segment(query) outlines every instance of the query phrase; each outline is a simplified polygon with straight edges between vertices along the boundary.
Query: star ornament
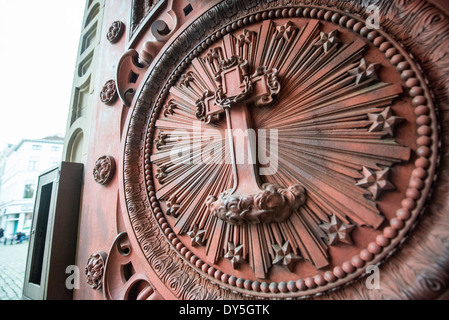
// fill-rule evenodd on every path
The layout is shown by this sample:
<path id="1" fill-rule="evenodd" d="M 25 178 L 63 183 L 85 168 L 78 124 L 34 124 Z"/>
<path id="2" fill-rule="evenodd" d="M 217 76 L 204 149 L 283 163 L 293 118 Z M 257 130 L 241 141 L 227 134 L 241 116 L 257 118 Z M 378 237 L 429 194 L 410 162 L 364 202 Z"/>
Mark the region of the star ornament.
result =
<path id="1" fill-rule="evenodd" d="M 275 265 L 279 265 L 284 266 L 288 268 L 291 273 L 293 270 L 294 263 L 300 259 L 301 257 L 296 255 L 292 252 L 292 248 L 287 240 L 282 246 L 275 244 L 272 245 L 273 248 L 275 253 L 275 257 L 273 261 L 274 266 Z"/>
<path id="2" fill-rule="evenodd" d="M 167 204 L 167 207 L 166 214 L 172 216 L 176 218 L 177 218 L 179 214 L 178 210 L 182 207 L 177 203 L 177 199 L 175 195 L 174 195 L 170 197 L 166 204 Z"/>
<path id="3" fill-rule="evenodd" d="M 289 40 L 292 34 L 297 29 L 289 20 L 285 25 L 276 27 L 277 32 L 278 32 L 275 38 L 275 40 L 279 40 L 279 39 L 283 38 L 287 41 Z"/>
<path id="4" fill-rule="evenodd" d="M 253 37 L 255 36 L 255 32 L 250 31 L 246 29 L 245 29 L 243 34 L 240 35 L 238 39 L 238 43 L 239 47 L 241 47 L 245 45 L 245 44 L 248 45 L 253 41 Z"/>
<path id="5" fill-rule="evenodd" d="M 320 41 L 319 39 L 315 46 L 322 46 L 324 50 L 325 54 L 326 53 L 331 49 L 333 45 L 339 43 L 340 41 L 337 36 L 339 31 L 335 30 L 328 33 L 321 32 L 320 35 Z"/>
<path id="6" fill-rule="evenodd" d="M 181 79 L 180 81 L 181 85 L 182 85 L 188 88 L 192 82 L 194 82 L 195 78 L 194 80 L 193 74 L 192 72 L 188 72 L 188 73 L 181 75 Z"/>
<path id="7" fill-rule="evenodd" d="M 363 187 L 369 190 L 372 195 L 374 200 L 378 198 L 382 191 L 387 190 L 391 190 L 395 189 L 394 185 L 388 180 L 389 172 L 389 167 L 379 171 L 374 171 L 363 166 L 362 174 L 365 176 L 355 184 L 359 186 Z"/>
<path id="8" fill-rule="evenodd" d="M 188 232 L 187 234 L 190 238 L 192 247 L 193 246 L 202 246 L 203 244 L 202 238 L 204 235 L 205 234 L 205 230 L 200 230 L 198 224 L 195 224 L 193 230 Z"/>
<path id="9" fill-rule="evenodd" d="M 369 132 L 384 132 L 389 135 L 393 137 L 395 127 L 400 123 L 404 121 L 404 119 L 400 117 L 394 116 L 392 111 L 390 107 L 387 107 L 384 111 L 379 114 L 368 114 L 369 120 L 373 122 L 370 128 L 369 127 Z"/>
<path id="10" fill-rule="evenodd" d="M 229 259 L 232 264 L 233 268 L 235 269 L 237 268 L 239 264 L 243 263 L 245 260 L 243 256 L 243 245 L 238 246 L 236 247 L 233 242 L 229 242 L 228 245 L 228 251 L 225 255 L 224 258 Z"/>
<path id="11" fill-rule="evenodd" d="M 368 64 L 364 58 L 363 57 L 360 61 L 359 66 L 356 68 L 352 69 L 348 71 L 350 75 L 356 76 L 356 84 L 358 84 L 362 82 L 367 79 L 373 79 L 378 80 L 377 72 L 381 66 L 381 64 L 380 63 L 376 63 Z"/>
<path id="12" fill-rule="evenodd" d="M 347 224 L 339 219 L 335 214 L 333 214 L 329 223 L 324 223 L 319 226 L 327 233 L 329 239 L 328 242 L 329 245 L 334 245 L 340 242 L 351 245 L 354 244 L 350 236 L 351 231 L 353 230 L 355 226 L 351 224 Z"/>
<path id="13" fill-rule="evenodd" d="M 209 64 L 213 64 L 219 62 L 221 59 L 222 61 L 222 53 L 220 48 L 210 48 L 206 56 L 206 58 Z"/>
<path id="14" fill-rule="evenodd" d="M 162 167 L 157 168 L 157 172 L 155 176 L 159 183 L 162 183 L 163 179 L 167 177 L 168 176 L 167 171 L 166 173 L 167 168 L 164 164 Z"/>

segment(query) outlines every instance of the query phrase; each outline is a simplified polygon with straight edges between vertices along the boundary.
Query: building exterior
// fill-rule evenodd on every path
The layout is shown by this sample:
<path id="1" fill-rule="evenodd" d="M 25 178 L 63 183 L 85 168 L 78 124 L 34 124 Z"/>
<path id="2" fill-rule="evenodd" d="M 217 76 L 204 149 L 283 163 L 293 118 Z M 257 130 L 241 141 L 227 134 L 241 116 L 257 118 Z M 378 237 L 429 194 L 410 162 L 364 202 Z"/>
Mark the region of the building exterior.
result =
<path id="1" fill-rule="evenodd" d="M 392 1 L 388 0 L 347 1 L 331 0 L 194 0 L 87 0 L 62 160 L 84 164 L 84 171 L 77 235 L 72 244 L 76 249 L 75 259 L 80 281 L 73 291 L 73 299 L 101 300 L 212 299 L 448 299 L 449 280 L 449 165 L 448 158 L 449 108 L 449 5 L 437 0 Z"/>
<path id="2" fill-rule="evenodd" d="M 6 238 L 11 238 L 18 232 L 22 232 L 29 235 L 31 226 L 32 215 L 34 206 L 37 178 L 40 172 L 50 167 L 57 165 L 61 161 L 64 139 L 60 137 L 49 137 L 41 139 L 25 139 L 15 146 L 11 146 L 5 151 L 0 164 L 0 227 L 4 229 L 4 234 Z"/>

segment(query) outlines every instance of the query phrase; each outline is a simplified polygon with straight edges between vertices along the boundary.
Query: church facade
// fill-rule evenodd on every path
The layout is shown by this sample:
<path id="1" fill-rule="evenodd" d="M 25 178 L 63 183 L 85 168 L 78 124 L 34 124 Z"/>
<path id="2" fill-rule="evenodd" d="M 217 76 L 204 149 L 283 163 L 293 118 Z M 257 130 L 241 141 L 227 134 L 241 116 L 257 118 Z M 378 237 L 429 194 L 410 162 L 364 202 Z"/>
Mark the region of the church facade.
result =
<path id="1" fill-rule="evenodd" d="M 399 1 L 278 0 L 274 1 L 88 0 L 86 7 L 64 149 L 64 161 L 84 163 L 74 264 L 81 269 L 79 287 L 73 291 L 73 299 L 143 300 L 285 299 L 439 299 L 447 297 L 449 278 L 448 112 L 449 84 L 449 7 L 438 0 Z"/>

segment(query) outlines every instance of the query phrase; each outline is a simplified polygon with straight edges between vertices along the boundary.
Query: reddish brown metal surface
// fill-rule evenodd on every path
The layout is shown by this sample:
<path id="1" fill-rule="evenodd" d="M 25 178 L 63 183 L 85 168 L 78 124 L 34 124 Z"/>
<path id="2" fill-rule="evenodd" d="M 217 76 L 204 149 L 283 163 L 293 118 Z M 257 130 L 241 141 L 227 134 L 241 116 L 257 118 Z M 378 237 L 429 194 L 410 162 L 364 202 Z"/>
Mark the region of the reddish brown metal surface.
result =
<path id="1" fill-rule="evenodd" d="M 244 28 L 227 28 L 211 45 L 212 49 L 202 45 L 205 53 L 198 53 L 189 66 L 177 68 L 181 75 L 174 86 L 164 88 L 166 98 L 157 104 L 170 106 L 171 111 L 159 113 L 159 107 L 149 115 L 152 120 L 147 135 L 147 145 L 156 136 L 165 136 L 165 142 L 145 152 L 153 165 L 149 172 L 164 172 L 163 178 L 157 173 L 157 182 L 146 178 L 147 188 L 154 187 L 158 205 L 153 207 L 156 220 L 165 233 L 176 239 L 176 251 L 225 288 L 232 287 L 238 292 L 263 297 L 300 297 L 328 290 L 342 285 L 364 271 L 366 264 L 379 261 L 388 254 L 388 242 L 381 229 L 394 230 L 384 222 L 395 218 L 394 210 L 410 200 L 416 207 L 415 199 L 404 198 L 406 185 L 398 189 L 389 179 L 390 171 L 403 171 L 399 179 L 408 180 L 412 175 L 413 166 L 407 166 L 415 140 L 416 125 L 411 120 L 401 126 L 402 139 L 396 139 L 394 127 L 401 119 L 413 119 L 412 97 L 404 96 L 395 65 L 405 59 L 397 51 L 385 57 L 379 49 L 351 31 L 358 21 L 348 16 L 353 22 L 350 31 L 319 19 L 318 13 L 303 14 L 306 8 L 278 9 L 281 14 L 276 18 L 276 11 L 261 11 L 253 23 L 248 22 Z M 179 132 L 179 126 L 185 129 L 197 124 L 191 116 L 197 109 L 197 98 L 215 90 L 213 85 L 203 89 L 200 79 L 218 79 L 214 109 L 226 113 L 226 136 L 231 130 L 278 129 L 278 153 L 279 168 L 274 174 L 260 177 L 255 172 L 260 168 L 248 162 L 247 148 L 252 146 L 249 137 L 241 150 L 235 147 L 235 136 L 229 144 L 232 172 L 226 163 L 206 162 L 196 159 L 202 152 L 191 151 L 192 164 L 185 163 L 185 157 L 172 157 L 173 152 L 181 152 L 185 145 L 202 145 L 208 130 L 202 126 L 199 132 Z M 303 207 L 293 206 L 285 216 L 279 206 L 273 213 L 284 218 L 253 219 L 256 214 L 266 215 L 267 204 L 259 183 L 260 179 L 273 184 L 290 185 L 298 183 L 307 196 Z M 253 81 L 249 77 L 259 66 L 280 78 L 275 99 L 267 107 L 247 104 L 266 92 L 251 89 Z M 354 242 L 336 241 L 330 233 L 333 228 L 340 228 L 343 222 L 348 231 L 354 229 Z M 177 205 L 177 214 L 158 218 L 166 200 Z M 238 265 L 230 265 L 225 256 L 236 256 L 228 248 L 242 251 Z M 340 18 L 343 13 L 322 10 L 323 14 Z M 236 163 L 237 152 L 244 152 L 243 163 Z M 278 268 L 279 262 L 292 252 L 296 259 L 287 258 Z M 389 190 L 389 198 L 379 196 Z M 329 221 L 334 214 L 339 220 Z M 226 187 L 233 180 L 233 188 Z M 389 238 L 396 238 L 397 230 Z M 225 145 L 222 154 L 227 156 Z"/>
<path id="2" fill-rule="evenodd" d="M 114 44 L 104 40 L 99 85 L 115 77 L 120 99 L 108 107 L 99 101 L 91 143 L 91 165 L 103 154 L 110 154 L 117 159 L 117 173 L 106 187 L 86 178 L 80 232 L 78 258 L 80 264 L 96 251 L 109 252 L 103 279 L 103 294 L 106 299 L 188 299 L 305 298 L 384 299 L 436 298 L 447 292 L 449 255 L 446 242 L 449 218 L 447 214 L 446 111 L 443 102 L 448 96 L 446 55 L 449 32 L 448 18 L 429 2 L 417 0 L 412 3 L 377 1 L 382 29 L 370 30 L 365 24 L 367 5 L 335 1 L 291 2 L 194 2 L 192 12 L 185 16 L 187 2 L 158 1 L 153 7 L 133 7 L 143 9 L 141 17 L 117 0 L 106 4 L 105 26 L 133 17 L 133 28 Z M 248 145 L 258 152 L 262 145 L 244 136 L 244 149 L 237 149 L 237 139 L 229 136 L 230 128 L 261 130 L 277 130 L 277 151 L 270 159 L 278 163 L 275 173 L 260 175 L 261 163 L 237 163 L 238 153 L 249 159 Z M 371 291 L 365 284 L 366 267 L 380 264 L 381 289 Z M 102 293 L 85 285 L 74 298 L 100 299 Z M 269 193 L 262 183 L 273 186 Z M 438 47 L 429 51 L 429 45 L 437 43 Z"/>

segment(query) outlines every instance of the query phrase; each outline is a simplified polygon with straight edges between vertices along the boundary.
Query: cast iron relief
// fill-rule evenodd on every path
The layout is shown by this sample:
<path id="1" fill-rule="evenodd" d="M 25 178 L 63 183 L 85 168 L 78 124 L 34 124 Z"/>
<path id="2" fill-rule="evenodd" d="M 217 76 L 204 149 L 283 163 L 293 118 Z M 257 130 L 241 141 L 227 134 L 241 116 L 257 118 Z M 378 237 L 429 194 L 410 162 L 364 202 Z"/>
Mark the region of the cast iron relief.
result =
<path id="1" fill-rule="evenodd" d="M 149 15 L 151 11 L 161 0 L 133 0 L 132 7 L 131 32 L 134 33 L 145 18 Z"/>
<path id="2" fill-rule="evenodd" d="M 125 29 L 125 25 L 120 21 L 118 20 L 113 22 L 108 30 L 106 37 L 111 44 L 114 44 L 118 42 L 123 34 Z"/>
<path id="3" fill-rule="evenodd" d="M 107 261 L 104 268 L 103 284 L 103 295 L 106 300 L 158 300 L 163 299 L 151 284 L 144 272 L 141 270 L 139 262 L 128 237 L 127 232 L 122 232 L 114 240 L 109 252 Z"/>
<path id="4" fill-rule="evenodd" d="M 196 102 L 197 111 L 196 115 L 198 119 L 207 123 L 217 122 L 222 114 L 226 115 L 229 145 L 233 170 L 234 187 L 225 191 L 218 196 L 210 195 L 206 201 L 208 207 L 213 215 L 231 224 L 262 223 L 280 222 L 284 221 L 305 202 L 305 191 L 303 187 L 297 184 L 292 185 L 287 188 L 283 188 L 271 183 L 260 185 L 256 166 L 248 161 L 238 165 L 236 158 L 236 154 L 243 151 L 236 149 L 232 135 L 232 130 L 251 130 L 251 120 L 247 105 L 253 105 L 260 108 L 272 105 L 281 88 L 277 78 L 277 69 L 268 70 L 264 65 L 252 69 L 246 56 L 234 55 L 225 60 L 223 50 L 219 47 L 210 50 L 203 63 L 208 66 L 209 78 L 213 78 L 218 89 L 212 93 L 209 88 L 202 92 L 202 98 Z M 187 89 L 194 90 L 201 87 L 198 81 L 202 75 L 190 73 L 182 75 L 182 85 Z M 248 52 L 253 36 L 252 32 L 247 31 L 239 39 L 238 47 L 242 52 Z M 247 139 L 248 150 L 255 150 L 256 147 L 251 139 Z"/>
<path id="5" fill-rule="evenodd" d="M 338 287 L 364 273 L 364 266 L 379 262 L 394 249 L 421 210 L 429 187 L 426 178 L 436 160 L 432 151 L 436 130 L 420 130 L 416 138 L 417 127 L 435 127 L 434 119 L 428 115 L 433 108 L 425 86 L 418 78 L 418 69 L 404 51 L 379 30 L 368 30 L 360 19 L 338 10 L 299 6 L 257 10 L 234 21 L 213 32 L 192 51 L 181 49 L 183 41 L 192 42 L 191 37 L 179 38 L 150 72 L 134 109 L 125 143 L 124 164 L 124 189 L 129 218 L 138 242 L 154 272 L 178 298 L 186 299 L 243 298 L 242 294 L 263 297 L 297 297 L 308 296 Z M 238 128 L 267 132 L 276 130 L 277 153 L 273 156 L 278 165 L 275 172 L 263 175 L 258 162 L 240 164 L 236 159 L 238 151 L 229 130 Z M 270 148 L 245 136 L 243 141 L 248 150 L 264 153 Z M 163 71 L 174 57 L 180 61 L 176 69 Z M 197 24 L 208 24 L 206 18 Z M 206 161 L 202 158 L 205 152 L 209 155 Z M 418 161 L 413 151 L 418 148 Z M 248 159 L 251 151 L 243 151 Z M 165 75 L 166 83 L 160 81 Z"/>
<path id="6" fill-rule="evenodd" d="M 100 93 L 100 98 L 101 102 L 107 105 L 111 105 L 116 101 L 117 97 L 118 97 L 116 84 L 114 80 L 110 80 L 105 83 Z"/>
<path id="7" fill-rule="evenodd" d="M 98 183 L 103 185 L 107 185 L 112 179 L 114 175 L 116 166 L 115 164 L 115 160 L 110 156 L 105 155 L 101 157 L 95 162 L 94 170 L 93 168 L 93 174 L 94 180 Z"/>
<path id="8" fill-rule="evenodd" d="M 206 260 L 215 263 L 225 256 L 228 245 L 242 246 L 242 257 L 251 267 L 257 278 L 264 279 L 278 257 L 275 249 L 279 246 L 291 247 L 294 254 L 308 261 L 319 269 L 329 265 L 328 245 L 334 242 L 331 230 L 322 227 L 333 215 L 348 225 L 355 224 L 378 228 L 384 219 L 372 198 L 384 190 L 394 187 L 388 180 L 388 171 L 394 164 L 409 160 L 411 150 L 395 142 L 388 131 L 370 119 L 391 109 L 393 99 L 403 92 L 401 86 L 378 81 L 375 63 L 367 63 L 364 57 L 366 44 L 360 38 L 343 44 L 336 29 L 327 33 L 320 30 L 320 22 L 315 20 L 298 27 L 290 20 L 278 25 L 273 20 L 266 20 L 257 27 L 226 35 L 213 47 L 191 62 L 192 67 L 183 73 L 177 85 L 171 87 L 164 114 L 155 123 L 159 140 L 151 159 L 158 173 L 165 173 L 156 194 L 158 199 L 168 202 L 166 214 L 170 215 L 174 205 L 178 206 L 172 226 L 181 234 L 197 229 L 202 230 L 202 243 L 205 248 Z M 228 136 L 231 131 L 253 129 L 253 125 L 259 129 L 276 128 L 280 137 L 278 150 L 279 169 L 274 175 L 260 176 L 258 166 L 250 163 L 236 164 L 236 154 L 245 150 L 236 150 L 233 138 Z M 208 164 L 196 158 L 205 155 L 192 149 L 191 162 L 198 165 L 182 165 L 186 157 L 171 157 L 168 153 L 184 148 L 186 143 L 208 147 L 204 135 L 192 132 L 187 138 L 178 128 L 192 126 L 195 122 L 191 115 L 223 132 L 222 137 L 228 141 L 230 164 Z M 245 136 L 245 143 L 251 151 L 253 141 Z M 224 182 L 233 182 L 229 189 Z"/>
<path id="9" fill-rule="evenodd" d="M 132 27 L 131 36 L 142 23 L 148 24 L 150 33 L 139 51 L 133 48 L 124 53 L 119 61 L 116 75 L 118 95 L 125 106 L 130 106 L 140 82 L 147 69 L 162 46 L 174 33 L 178 28 L 178 19 L 177 15 L 173 9 L 173 0 L 133 0 Z M 158 11 L 163 8 L 162 12 L 155 14 L 149 14 L 154 10 Z"/>
<path id="10" fill-rule="evenodd" d="M 102 288 L 103 284 L 103 279 L 104 269 L 107 257 L 106 253 L 101 251 L 92 254 L 89 258 L 85 268 L 85 273 L 87 280 L 87 284 L 93 289 L 98 290 Z"/>
<path id="11" fill-rule="evenodd" d="M 95 252 L 89 258 L 85 267 L 86 283 L 93 289 L 98 290 L 102 290 L 105 300 L 159 300 L 163 298 L 160 295 L 153 287 L 144 273 L 140 270 L 138 261 L 130 243 L 126 231 L 118 235 L 114 240 L 108 254 L 102 251 Z"/>

